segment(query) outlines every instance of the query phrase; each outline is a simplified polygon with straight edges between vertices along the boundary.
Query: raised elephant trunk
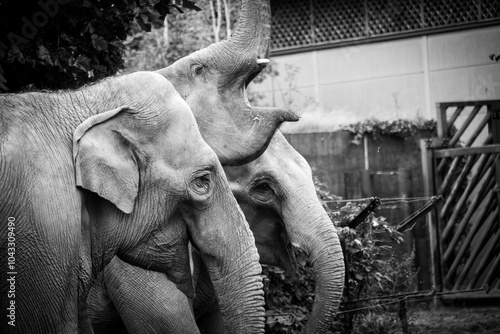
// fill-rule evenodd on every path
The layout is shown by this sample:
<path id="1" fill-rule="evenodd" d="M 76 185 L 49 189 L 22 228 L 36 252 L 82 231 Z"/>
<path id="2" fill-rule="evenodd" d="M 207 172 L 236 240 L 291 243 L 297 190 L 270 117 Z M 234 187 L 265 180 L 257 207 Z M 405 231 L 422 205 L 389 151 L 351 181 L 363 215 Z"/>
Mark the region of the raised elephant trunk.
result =
<path id="1" fill-rule="evenodd" d="M 276 108 L 257 108 L 250 106 L 246 94 L 246 87 L 264 68 L 268 62 L 267 58 L 270 36 L 270 9 L 269 0 L 244 0 L 238 24 L 234 34 L 229 39 L 209 46 L 180 59 L 171 65 L 156 72 L 167 78 L 186 101 L 192 110 L 200 129 L 202 136 L 217 155 L 222 165 L 240 165 L 256 159 L 263 153 L 279 125 L 286 121 L 297 121 L 298 117 L 292 112 Z"/>
<path id="2" fill-rule="evenodd" d="M 257 56 L 260 58 L 267 58 L 268 53 L 271 29 L 271 14 L 269 0 L 259 1 L 244 0 L 242 3 L 241 13 L 239 19 L 236 29 L 229 40 L 229 44 L 233 47 L 243 49 L 247 48 L 253 51 L 257 51 Z"/>
<path id="3" fill-rule="evenodd" d="M 224 87 L 236 82 L 240 84 L 242 81 L 245 87 L 267 65 L 269 49 L 271 29 L 271 13 L 269 0 L 255 1 L 247 0 L 243 0 L 241 12 L 236 29 L 233 34 L 228 40 L 213 44 L 208 47 L 227 55 L 227 64 L 220 64 L 225 67 L 221 70 L 224 80 L 220 81 L 220 86 Z"/>
<path id="4" fill-rule="evenodd" d="M 339 240 L 334 226 L 319 201 L 305 203 L 297 198 L 290 203 L 296 209 L 286 210 L 291 213 L 287 220 L 287 230 L 293 244 L 297 244 L 309 254 L 309 260 L 312 266 L 316 283 L 314 304 L 312 314 L 306 326 L 304 333 L 324 333 L 331 325 L 335 311 L 338 309 L 342 294 L 344 283 L 344 265 L 343 256 Z M 299 219 L 306 217 L 308 226 L 304 226 L 304 221 Z"/>

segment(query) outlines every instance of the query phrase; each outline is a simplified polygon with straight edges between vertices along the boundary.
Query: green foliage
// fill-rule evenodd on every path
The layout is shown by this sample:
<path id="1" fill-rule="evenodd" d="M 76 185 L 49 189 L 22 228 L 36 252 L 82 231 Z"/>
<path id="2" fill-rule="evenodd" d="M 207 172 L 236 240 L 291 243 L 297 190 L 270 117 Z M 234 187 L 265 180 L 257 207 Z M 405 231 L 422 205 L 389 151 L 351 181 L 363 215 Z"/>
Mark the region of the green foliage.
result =
<path id="1" fill-rule="evenodd" d="M 367 134 L 371 135 L 376 140 L 384 136 L 389 136 L 406 139 L 417 135 L 423 132 L 428 132 L 435 133 L 437 130 L 437 124 L 435 120 L 427 120 L 419 118 L 414 121 L 410 120 L 399 119 L 394 121 L 382 121 L 375 119 L 370 119 L 360 122 L 341 127 L 342 130 L 348 131 L 354 134 L 353 144 L 361 144 L 364 135 Z"/>
<path id="2" fill-rule="evenodd" d="M 163 23 L 163 18 L 174 8 L 198 9 L 193 2 L 186 0 L 161 1 L 157 0 L 124 1 L 118 2 L 106 0 L 95 2 L 87 0 L 47 0 L 24 2 L 19 7 L 19 1 L 11 0 L 1 0 L 0 8 L 0 90 L 14 92 L 19 90 L 48 88 L 52 89 L 73 88 L 114 74 L 123 66 L 124 46 L 123 42 L 129 34 L 140 31 L 148 31 L 153 27 L 160 27 Z"/>
<path id="3" fill-rule="evenodd" d="M 375 305 L 380 301 L 371 301 L 355 302 L 359 299 L 395 294 L 410 291 L 417 274 L 413 264 L 414 253 L 400 255 L 394 254 L 394 245 L 403 242 L 402 235 L 388 224 L 385 218 L 370 214 L 364 222 L 355 229 L 343 227 L 360 213 L 366 205 L 349 202 L 339 209 L 331 209 L 326 203 L 341 199 L 329 194 L 324 185 L 316 181 L 317 193 L 337 229 L 343 248 L 347 271 L 343 298 L 340 311 Z M 299 263 L 295 276 L 286 273 L 279 268 L 265 267 L 264 272 L 269 279 L 265 284 L 266 298 L 266 333 L 301 333 L 312 309 L 314 297 L 314 280 L 312 269 L 304 263 Z M 389 311 L 395 311 L 388 306 L 375 307 L 360 313 L 341 313 L 337 318 L 337 323 L 330 329 L 329 333 L 347 332 L 352 333 L 383 333 L 398 326 L 397 316 L 393 313 L 385 314 Z M 300 252 L 298 259 L 305 257 Z"/>

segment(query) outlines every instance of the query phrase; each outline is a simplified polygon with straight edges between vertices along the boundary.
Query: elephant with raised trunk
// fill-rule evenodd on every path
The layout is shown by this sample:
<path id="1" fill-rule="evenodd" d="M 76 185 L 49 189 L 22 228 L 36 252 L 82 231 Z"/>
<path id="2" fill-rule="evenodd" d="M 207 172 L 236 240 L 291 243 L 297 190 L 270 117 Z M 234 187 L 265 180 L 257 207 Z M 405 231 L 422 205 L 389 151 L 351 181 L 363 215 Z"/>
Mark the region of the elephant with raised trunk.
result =
<path id="1" fill-rule="evenodd" d="M 250 106 L 246 96 L 246 87 L 266 65 L 270 38 L 270 23 L 271 17 L 269 0 L 243 0 L 237 28 L 229 39 L 209 46 L 182 58 L 166 68 L 157 71 L 168 79 L 192 109 L 203 137 L 216 153 L 222 165 L 239 165 L 251 161 L 259 156 L 264 151 L 277 128 L 283 121 L 297 121 L 298 117 L 291 112 L 273 108 L 260 108 Z"/>
<path id="2" fill-rule="evenodd" d="M 2 319 L 0 326 L 1 333 L 70 333 L 92 331 L 86 315 L 86 297 L 91 284 L 107 264 L 121 265 L 120 259 L 142 268 L 160 270 L 188 294 L 192 294 L 188 240 L 200 251 L 224 312 L 224 322 L 227 327 L 257 332 L 263 330 L 263 295 L 258 256 L 253 237 L 230 190 L 217 156 L 202 138 L 190 108 L 165 78 L 157 73 L 139 72 L 99 83 L 76 91 L 0 95 L 0 216 L 3 222 L 0 227 L 0 252 L 7 255 L 7 247 L 15 247 L 15 297 L 8 297 L 9 287 L 4 269 L 0 275 L 0 289 L 2 305 L 15 304 L 15 328 Z M 15 219 L 15 246 L 7 245 L 8 223 Z M 236 288 L 227 292 L 228 285 Z"/>
<path id="3" fill-rule="evenodd" d="M 292 247 L 299 247 L 306 252 L 313 269 L 316 285 L 313 310 L 305 329 L 305 333 L 323 333 L 329 327 L 338 308 L 344 285 L 344 264 L 342 251 L 335 228 L 317 197 L 310 167 L 305 160 L 286 140 L 279 131 L 272 140 L 267 150 L 257 159 L 245 165 L 224 168 L 234 195 L 243 211 L 253 233 L 262 264 L 279 266 L 293 272 L 296 264 Z M 103 333 L 124 329 L 120 324 L 121 320 L 141 324 L 134 328 L 126 327 L 129 333 L 221 333 L 225 332 L 218 300 L 206 268 L 195 253 L 193 257 L 195 272 L 193 276 L 196 283 L 196 293 L 193 303 L 193 312 L 188 299 L 163 275 L 132 266 L 121 272 L 122 285 L 118 286 L 113 281 L 108 287 L 111 298 L 95 287 L 89 301 L 93 311 L 91 318 L 95 326 Z M 112 296 L 122 296 L 118 300 Z"/>

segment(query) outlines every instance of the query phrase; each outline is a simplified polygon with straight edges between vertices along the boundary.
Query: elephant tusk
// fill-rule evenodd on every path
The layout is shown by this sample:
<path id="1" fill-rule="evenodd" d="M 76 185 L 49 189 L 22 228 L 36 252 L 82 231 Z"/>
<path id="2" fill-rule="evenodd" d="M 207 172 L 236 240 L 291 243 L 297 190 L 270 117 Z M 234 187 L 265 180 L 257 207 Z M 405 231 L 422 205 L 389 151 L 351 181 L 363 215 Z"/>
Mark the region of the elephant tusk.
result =
<path id="1" fill-rule="evenodd" d="M 259 58 L 261 59 L 257 59 L 257 64 L 262 65 L 267 64 L 271 61 L 269 59 Z"/>

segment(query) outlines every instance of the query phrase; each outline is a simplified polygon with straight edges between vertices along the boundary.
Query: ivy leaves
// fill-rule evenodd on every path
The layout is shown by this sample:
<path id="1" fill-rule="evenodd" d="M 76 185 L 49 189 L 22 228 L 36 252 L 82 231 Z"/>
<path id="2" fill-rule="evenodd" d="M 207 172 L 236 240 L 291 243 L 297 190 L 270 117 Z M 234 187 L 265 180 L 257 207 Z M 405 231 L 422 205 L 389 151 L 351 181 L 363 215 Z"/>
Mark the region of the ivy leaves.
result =
<path id="1" fill-rule="evenodd" d="M 401 138 L 406 138 L 411 137 L 426 131 L 433 132 L 437 132 L 437 124 L 435 120 L 426 120 L 419 118 L 415 120 L 408 120 L 400 119 L 393 121 L 382 121 L 375 119 L 370 119 L 360 122 L 344 126 L 340 129 L 353 133 L 354 135 L 353 143 L 357 145 L 361 144 L 365 134 L 371 134 L 375 140 L 376 140 L 384 135 Z"/>

